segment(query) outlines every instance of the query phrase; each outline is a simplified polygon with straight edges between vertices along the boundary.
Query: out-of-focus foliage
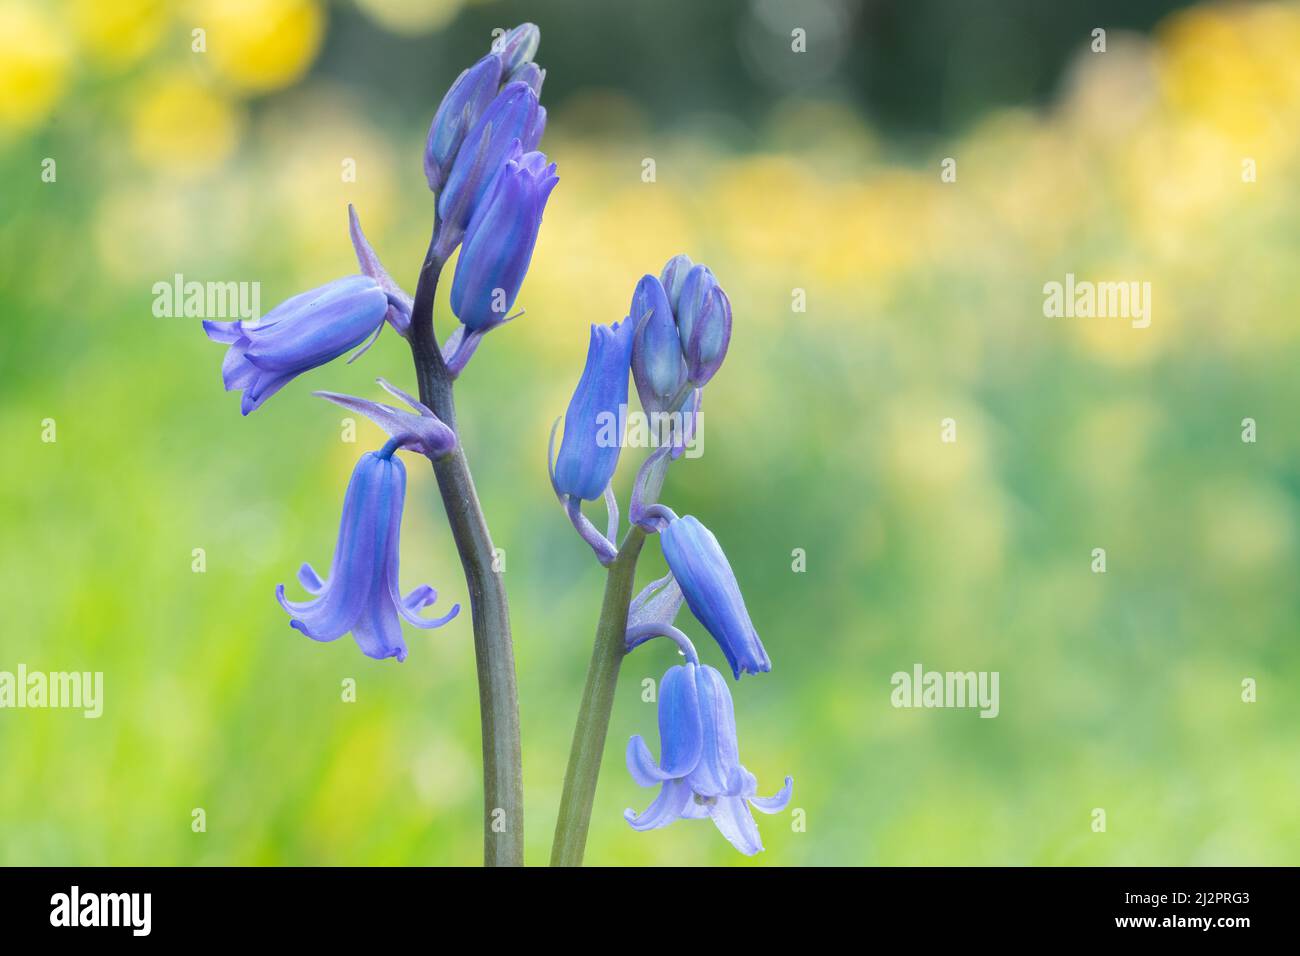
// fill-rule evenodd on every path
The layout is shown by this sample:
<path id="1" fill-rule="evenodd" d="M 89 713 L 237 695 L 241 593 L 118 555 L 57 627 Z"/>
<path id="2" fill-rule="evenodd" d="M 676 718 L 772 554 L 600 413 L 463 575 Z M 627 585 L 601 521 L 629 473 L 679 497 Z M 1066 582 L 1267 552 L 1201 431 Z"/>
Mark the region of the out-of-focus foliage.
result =
<path id="1" fill-rule="evenodd" d="M 769 793 L 791 772 L 806 833 L 782 816 L 760 820 L 769 863 L 1294 864 L 1300 845 L 1298 578 L 1300 222 L 1300 8 L 1272 4 L 1199 6 L 1168 16 L 1150 36 L 1112 32 L 1104 55 L 1080 43 L 1049 109 L 994 109 L 960 135 L 898 151 L 857 113 L 824 98 L 776 100 L 738 153 L 683 107 L 679 123 L 651 125 L 628 97 L 592 85 L 555 106 L 544 146 L 561 173 L 520 300 L 528 315 L 489 337 L 459 386 L 460 426 L 498 546 L 504 547 L 520 674 L 530 862 L 544 861 L 604 578 L 556 506 L 545 475 L 546 436 L 580 373 L 589 324 L 622 318 L 637 278 L 682 250 L 713 267 L 734 302 L 735 331 L 727 363 L 709 388 L 703 458 L 674 466 L 664 497 L 678 512 L 702 515 L 727 549 L 775 668 L 735 687 L 743 759 Z M 413 287 L 433 211 L 419 156 L 438 88 L 420 112 L 390 106 L 382 61 L 311 72 L 336 12 L 313 0 L 40 4 L 0 0 L 0 169 L 7 187 L 0 229 L 0 431 L 5 449 L 0 470 L 0 669 L 104 671 L 106 703 L 98 721 L 59 710 L 0 711 L 0 864 L 473 863 L 481 844 L 477 706 L 468 614 L 432 634 L 410 634 L 407 663 L 367 661 L 348 641 L 318 646 L 291 630 L 272 593 L 304 560 L 328 564 L 346 479 L 358 454 L 383 442 L 368 424 L 346 445 L 338 410 L 308 395 L 314 387 L 376 397 L 375 375 L 412 387 L 408 350 L 389 330 L 361 361 L 314 371 L 245 420 L 220 385 L 220 353 L 191 318 L 154 318 L 152 284 L 173 279 L 261 282 L 262 308 L 355 269 L 345 230 L 351 201 L 390 272 Z M 594 863 L 746 863 L 703 821 L 636 835 L 621 814 L 648 801 L 621 766 L 627 736 L 654 731 L 641 683 L 672 663 L 671 649 L 647 648 L 629 658 L 619 691 L 587 858 Z M 429 472 L 411 460 L 401 584 L 434 583 L 447 604 L 467 598 Z M 890 675 L 917 662 L 938 670 L 999 670 L 1001 715 L 892 709 Z M 1152 322 L 1044 318 L 1042 286 L 1065 276 L 1152 282 Z M 454 19 L 459 5 L 365 0 L 362 12 L 406 44 Z M 442 87 L 487 46 L 487 37 L 438 61 Z M 717 666 L 716 652 L 687 614 L 682 625 Z M 942 158 L 957 159 L 957 182 L 940 182 Z M 958 442 L 940 443 L 943 418 L 957 420 Z M 1107 549 L 1107 574 L 1089 571 L 1095 547 Z M 1258 703 L 1241 702 L 1242 679 L 1258 681 Z M 1258 422 L 1258 442 L 1241 442 L 1242 419 Z M 357 680 L 357 703 L 340 702 L 344 679 Z M 807 551 L 807 572 L 790 571 L 794 548 Z M 1089 827 L 1096 807 L 1107 810 L 1107 833 Z M 656 159 L 657 181 L 641 181 L 643 158 Z M 652 546 L 642 575 L 663 573 Z M 190 52 L 201 25 L 208 53 Z"/>

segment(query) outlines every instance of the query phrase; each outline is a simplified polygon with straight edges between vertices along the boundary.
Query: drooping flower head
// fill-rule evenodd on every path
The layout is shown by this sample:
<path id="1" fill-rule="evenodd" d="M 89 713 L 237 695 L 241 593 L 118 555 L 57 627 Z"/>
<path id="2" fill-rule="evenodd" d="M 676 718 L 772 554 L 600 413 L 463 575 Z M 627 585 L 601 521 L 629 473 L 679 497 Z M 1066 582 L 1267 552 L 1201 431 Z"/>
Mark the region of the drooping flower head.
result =
<path id="1" fill-rule="evenodd" d="M 627 751 L 627 766 L 634 780 L 642 786 L 661 786 L 658 796 L 641 815 L 626 809 L 625 817 L 636 830 L 656 829 L 685 818 L 711 818 L 725 838 L 742 853 L 751 856 L 764 848 L 749 806 L 771 815 L 784 809 L 792 796 L 792 777 L 786 777 L 782 790 L 770 798 L 757 797 L 757 779 L 740 763 L 733 702 L 724 678 L 715 668 L 689 661 L 669 669 L 660 683 L 658 716 L 661 748 L 660 761 L 655 761 L 642 737 L 632 736 Z"/>
<path id="2" fill-rule="evenodd" d="M 221 370 L 226 390 L 243 390 L 241 411 L 246 416 L 296 376 L 331 361 L 379 332 L 391 302 L 383 288 L 371 277 L 358 275 L 340 279 L 282 302 L 258 323 L 205 321 L 202 326 L 210 339 L 230 345 Z"/>
<path id="3" fill-rule="evenodd" d="M 517 296 L 530 262 L 548 197 L 558 180 L 555 163 L 548 164 L 545 155 L 539 152 L 521 153 L 517 143 L 513 154 L 494 180 L 491 191 L 475 212 L 467 227 L 451 291 L 451 308 L 463 324 L 473 331 L 484 331 L 504 321 Z"/>
<path id="4" fill-rule="evenodd" d="M 660 534 L 663 554 L 692 612 L 718 643 L 738 679 L 742 673 L 757 673 L 771 671 L 771 663 L 751 620 L 734 573 L 715 536 L 694 517 L 687 515 L 670 521 Z"/>
<path id="5" fill-rule="evenodd" d="M 594 500 L 602 495 L 616 469 L 623 438 L 617 431 L 616 423 L 621 420 L 620 411 L 627 401 L 633 326 L 630 320 L 608 326 L 592 325 L 586 364 L 565 415 L 563 437 L 552 474 L 552 481 L 557 493 L 583 500 Z"/>
<path id="6" fill-rule="evenodd" d="M 421 628 L 435 628 L 448 622 L 460 611 L 457 604 L 441 618 L 427 619 L 419 614 L 420 609 L 436 602 L 436 590 L 424 584 L 403 597 L 398 586 L 400 522 L 404 503 L 405 468 L 393 454 L 396 438 L 384 450 L 363 455 L 354 470 L 345 495 L 337 544 L 328 581 L 322 581 L 310 564 L 304 564 L 298 573 L 300 584 L 316 597 L 300 603 L 286 600 L 284 585 L 277 586 L 276 598 L 292 618 L 291 625 L 314 640 L 328 642 L 350 632 L 365 655 L 377 659 L 393 657 L 402 662 L 408 655 L 400 620 Z"/>

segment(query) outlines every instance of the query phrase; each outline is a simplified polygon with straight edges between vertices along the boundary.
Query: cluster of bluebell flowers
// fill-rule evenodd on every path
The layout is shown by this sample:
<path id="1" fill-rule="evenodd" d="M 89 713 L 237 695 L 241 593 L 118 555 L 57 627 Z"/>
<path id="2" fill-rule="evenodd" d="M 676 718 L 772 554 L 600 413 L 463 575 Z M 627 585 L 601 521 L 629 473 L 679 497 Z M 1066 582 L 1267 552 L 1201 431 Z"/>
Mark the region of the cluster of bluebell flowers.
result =
<path id="1" fill-rule="evenodd" d="M 538 149 L 548 118 L 540 99 L 546 72 L 535 62 L 540 32 L 526 23 L 506 33 L 453 83 L 433 116 L 421 159 L 433 200 L 431 238 L 413 297 L 388 274 L 349 205 L 349 233 L 360 271 L 287 300 L 257 322 L 205 322 L 206 335 L 227 347 L 221 375 L 227 390 L 241 392 L 241 413 L 249 415 L 296 378 L 353 351 L 359 358 L 388 325 L 411 346 L 419 383 L 418 399 L 379 379 L 392 404 L 321 390 L 314 394 L 375 422 L 390 437 L 381 448 L 361 454 L 347 486 L 328 578 L 304 563 L 297 578 L 309 597 L 293 601 L 281 584 L 275 593 L 293 628 L 322 643 L 350 634 L 367 657 L 405 660 L 404 625 L 435 629 L 458 615 L 459 605 L 433 617 L 437 593 L 426 584 L 404 593 L 399 584 L 400 533 L 407 474 L 398 452 L 421 454 L 433 462 L 471 594 L 484 736 L 484 786 L 486 862 L 521 863 L 523 806 L 513 654 L 504 589 L 485 559 L 493 550 L 457 433 L 451 388 L 487 335 L 523 313 L 513 311 L 532 258 L 546 205 L 557 183 L 556 166 Z M 635 647 L 661 636 L 674 642 L 686 660 L 665 673 L 659 691 L 659 758 L 639 735 L 629 741 L 626 764 L 635 781 L 660 790 L 646 811 L 625 813 L 632 828 L 648 831 L 683 818 L 708 818 L 745 855 L 763 848 L 752 812 L 779 813 L 791 799 L 791 779 L 772 797 L 760 797 L 756 778 L 740 761 L 732 693 L 722 673 L 701 661 L 691 641 L 674 623 L 684 604 L 717 643 L 735 678 L 770 671 L 770 660 L 747 609 L 735 574 L 714 534 L 691 515 L 680 517 L 659 500 L 669 467 L 701 433 L 703 392 L 726 358 L 732 330 L 732 303 L 709 268 L 678 255 L 636 284 L 628 314 L 621 322 L 592 327 L 585 366 L 565 414 L 558 452 L 554 426 L 547 458 L 553 488 L 570 521 L 610 573 L 611 592 L 598 631 L 596 661 L 587 679 L 604 681 L 599 693 L 585 693 L 557 830 L 554 862 L 580 862 L 618 661 Z M 631 381 L 652 424 L 653 447 L 639 467 L 629 499 L 629 533 L 619 545 L 620 515 L 613 483 L 624 441 L 609 425 L 624 422 Z M 670 572 L 629 601 L 637 556 L 646 537 L 657 535 Z M 433 332 L 433 303 L 438 277 L 459 248 L 449 299 L 458 324 L 441 343 Z M 607 523 L 600 529 L 582 512 L 585 502 L 604 500 Z"/>
<path id="2" fill-rule="evenodd" d="M 526 23 L 507 33 L 451 86 L 434 116 L 422 158 L 427 181 L 437 200 L 431 254 L 440 266 L 461 246 L 450 298 L 460 324 L 439 350 L 444 367 L 453 378 L 463 370 L 484 335 L 508 320 L 529 265 L 548 198 L 557 181 L 555 165 L 536 149 L 547 123 L 539 98 L 545 73 L 533 60 L 540 38 L 537 26 Z M 406 659 L 401 620 L 420 628 L 437 628 L 458 614 L 459 604 L 440 617 L 426 618 L 419 612 L 436 601 L 436 591 L 425 584 L 403 596 L 398 587 L 399 532 L 406 487 L 405 468 L 394 452 L 413 451 L 436 461 L 457 448 L 457 436 L 429 407 L 380 379 L 380 384 L 410 409 L 329 392 L 315 393 L 379 423 L 391 438 L 380 450 L 361 455 L 347 487 L 329 579 L 323 581 L 308 563 L 301 566 L 299 581 L 312 597 L 302 602 L 288 600 L 283 584 L 275 592 L 293 627 L 317 641 L 332 641 L 350 632 L 367 657 Z M 247 416 L 296 377 L 357 349 L 354 360 L 367 350 L 387 323 L 402 337 L 410 336 L 415 302 L 388 274 L 363 233 L 356 211 L 349 206 L 349 231 L 361 272 L 291 298 L 256 322 L 204 322 L 208 337 L 229 347 L 221 370 L 225 389 L 241 391 L 241 412 Z"/>
<path id="3" fill-rule="evenodd" d="M 558 455 L 554 447 L 559 420 L 552 431 L 548 465 L 553 488 L 571 522 L 602 564 L 610 567 L 619 559 L 619 510 L 612 483 L 623 443 L 602 441 L 601 424 L 615 418 L 628 400 L 630 375 L 647 416 L 679 415 L 687 422 L 684 432 L 662 432 L 662 440 L 643 462 L 634 481 L 629 506 L 629 521 L 644 534 L 657 534 L 670 571 L 631 600 L 626 617 L 625 652 L 657 636 L 675 640 L 687 663 L 670 668 L 659 685 L 660 760 L 656 763 L 641 736 L 632 737 L 627 752 L 627 768 L 638 784 L 661 787 L 658 796 L 644 813 L 626 812 L 627 821 L 637 830 L 656 829 L 682 818 L 711 818 L 724 836 L 740 851 L 750 856 L 763 848 L 750 808 L 773 814 L 786 808 L 792 793 L 791 777 L 774 797 L 759 797 L 755 777 L 740 763 L 733 703 L 726 681 L 717 670 L 701 662 L 688 637 L 673 625 L 683 602 L 717 643 L 736 677 L 771 671 L 771 662 L 748 613 L 735 575 L 716 537 L 693 516 L 679 517 L 659 500 L 668 465 L 679 457 L 702 412 L 702 392 L 724 361 L 732 330 L 732 304 L 711 271 L 680 254 L 669 261 L 659 276 L 646 275 L 636 284 L 627 318 L 608 327 L 592 326 L 586 363 L 564 418 Z M 581 510 L 582 502 L 604 498 L 608 527 L 601 531 Z"/>

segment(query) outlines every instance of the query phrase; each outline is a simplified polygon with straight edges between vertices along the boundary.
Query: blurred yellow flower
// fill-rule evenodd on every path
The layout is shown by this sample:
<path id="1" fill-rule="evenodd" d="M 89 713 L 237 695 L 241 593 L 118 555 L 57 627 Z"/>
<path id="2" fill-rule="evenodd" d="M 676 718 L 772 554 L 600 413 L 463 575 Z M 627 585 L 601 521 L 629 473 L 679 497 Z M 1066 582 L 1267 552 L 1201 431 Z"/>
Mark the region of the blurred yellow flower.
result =
<path id="1" fill-rule="evenodd" d="M 822 225 L 808 234 L 816 237 L 816 253 L 811 265 L 829 280 L 848 283 L 856 279 L 877 283 L 896 275 L 915 263 L 932 241 L 934 211 L 941 194 L 937 178 L 929 179 L 908 169 L 890 168 L 874 176 L 866 183 L 855 187 L 837 186 L 825 199 Z"/>
<path id="2" fill-rule="evenodd" d="M 1029 110 L 997 111 L 981 122 L 953 154 L 958 160 L 958 189 L 971 195 L 983 214 L 979 223 L 987 242 L 993 228 L 1006 231 L 1000 234 L 1022 243 L 1015 251 L 1029 261 L 1054 258 L 1074 237 L 1076 226 L 1097 214 L 1100 192 L 1086 143 Z"/>
<path id="3" fill-rule="evenodd" d="M 317 0 L 197 0 L 195 27 L 206 30 L 206 54 L 221 76 L 242 90 L 253 93 L 275 90 L 292 84 L 304 75 L 318 52 L 324 30 L 325 14 Z"/>
<path id="4" fill-rule="evenodd" d="M 357 5 L 374 20 L 392 32 L 404 35 L 419 35 L 433 32 L 448 23 L 463 8 L 464 0 L 357 0 Z"/>
<path id="5" fill-rule="evenodd" d="M 198 190 L 191 181 L 178 177 L 153 176 L 131 185 L 123 183 L 103 196 L 95 209 L 91 226 L 102 274 L 122 284 L 165 276 L 173 265 L 197 268 L 199 263 L 237 256 L 265 227 L 260 218 L 260 189 L 246 176 L 209 176 Z"/>
<path id="6" fill-rule="evenodd" d="M 68 45 L 57 25 L 43 12 L 26 2 L 0 2 L 0 130 L 24 130 L 38 124 L 48 117 L 64 88 L 67 79 L 69 55 Z"/>
<path id="7" fill-rule="evenodd" d="M 219 166 L 231 153 L 237 142 L 243 119 L 239 109 L 185 72 L 173 72 L 153 77 L 135 99 L 130 125 L 132 151 L 140 162 L 153 168 L 186 173 L 203 172 Z"/>
<path id="8" fill-rule="evenodd" d="M 1208 124 L 1237 147 L 1269 152 L 1290 150 L 1296 142 L 1296 123 L 1300 109 L 1300 74 L 1295 63 L 1300 44 L 1300 7 L 1269 4 L 1256 6 L 1201 6 L 1170 17 L 1158 30 L 1161 87 L 1169 104 L 1184 115 Z"/>
<path id="9" fill-rule="evenodd" d="M 827 227 L 827 197 L 810 170 L 798 161 L 787 156 L 759 155 L 743 157 L 718 168 L 716 181 L 708 193 L 711 212 L 707 219 L 714 222 L 741 259 L 760 271 L 797 269 L 816 259 L 811 246 Z"/>
<path id="10" fill-rule="evenodd" d="M 387 252 L 387 264 L 400 275 L 402 262 L 381 239 L 392 218 L 397 193 L 415 202 L 428 195 L 421 172 L 418 148 L 411 148 L 403 171 L 388 138 L 366 118 L 364 109 L 342 90 L 318 86 L 307 92 L 286 96 L 260 118 L 255 138 L 265 162 L 265 209 L 280 225 L 301 280 L 310 284 L 320 279 L 322 269 L 342 268 L 351 273 L 356 267 L 347 232 L 347 203 L 354 203 L 367 236 Z M 432 200 L 425 207 L 432 216 Z"/>
<path id="11" fill-rule="evenodd" d="M 551 199 L 521 303 L 534 316 L 544 302 L 563 302 L 566 307 L 551 313 L 546 322 L 559 322 L 572 329 L 581 329 L 586 323 L 618 321 L 625 315 L 636 279 L 646 272 L 658 273 L 670 256 L 690 247 L 693 231 L 679 189 L 666 183 L 622 185 L 627 173 L 595 162 L 588 167 L 583 159 L 557 149 L 552 154 L 564 156 L 561 181 Z M 548 342 L 543 322 L 529 322 L 520 335 L 536 336 L 534 345 L 549 351 L 559 343 Z"/>
<path id="12" fill-rule="evenodd" d="M 135 63 L 154 48 L 170 18 L 170 10 L 165 0 L 114 0 L 108 3 L 101 0 L 75 0 L 70 11 L 73 28 L 81 44 L 96 61 L 107 66 L 121 68 Z"/>
<path id="13" fill-rule="evenodd" d="M 1133 134 L 1125 151 L 1117 160 L 1118 183 L 1131 232 L 1169 257 L 1183 256 L 1200 241 L 1200 234 L 1207 220 L 1219 211 L 1245 199 L 1241 170 L 1242 152 L 1211 125 L 1174 119 L 1148 124 Z"/>

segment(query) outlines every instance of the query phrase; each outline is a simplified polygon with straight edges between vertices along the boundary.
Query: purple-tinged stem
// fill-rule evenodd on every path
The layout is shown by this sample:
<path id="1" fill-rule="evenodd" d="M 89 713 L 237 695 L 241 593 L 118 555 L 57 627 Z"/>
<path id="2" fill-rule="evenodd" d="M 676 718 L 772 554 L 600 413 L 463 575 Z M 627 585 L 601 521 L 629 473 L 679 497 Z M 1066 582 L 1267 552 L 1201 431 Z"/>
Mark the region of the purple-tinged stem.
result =
<path id="1" fill-rule="evenodd" d="M 521 866 L 523 862 L 523 789 L 517 689 L 508 605 L 502 580 L 494 565 L 494 548 L 468 465 L 461 439 L 453 451 L 432 463 L 440 492 L 465 575 L 472 617 L 480 701 L 484 774 L 484 861 L 486 866 Z M 454 378 L 438 345 L 432 321 L 433 303 L 439 275 L 450 251 L 435 224 L 434 236 L 422 267 L 413 301 L 409 337 L 421 399 L 447 427 L 457 430 L 452 384 Z"/>

